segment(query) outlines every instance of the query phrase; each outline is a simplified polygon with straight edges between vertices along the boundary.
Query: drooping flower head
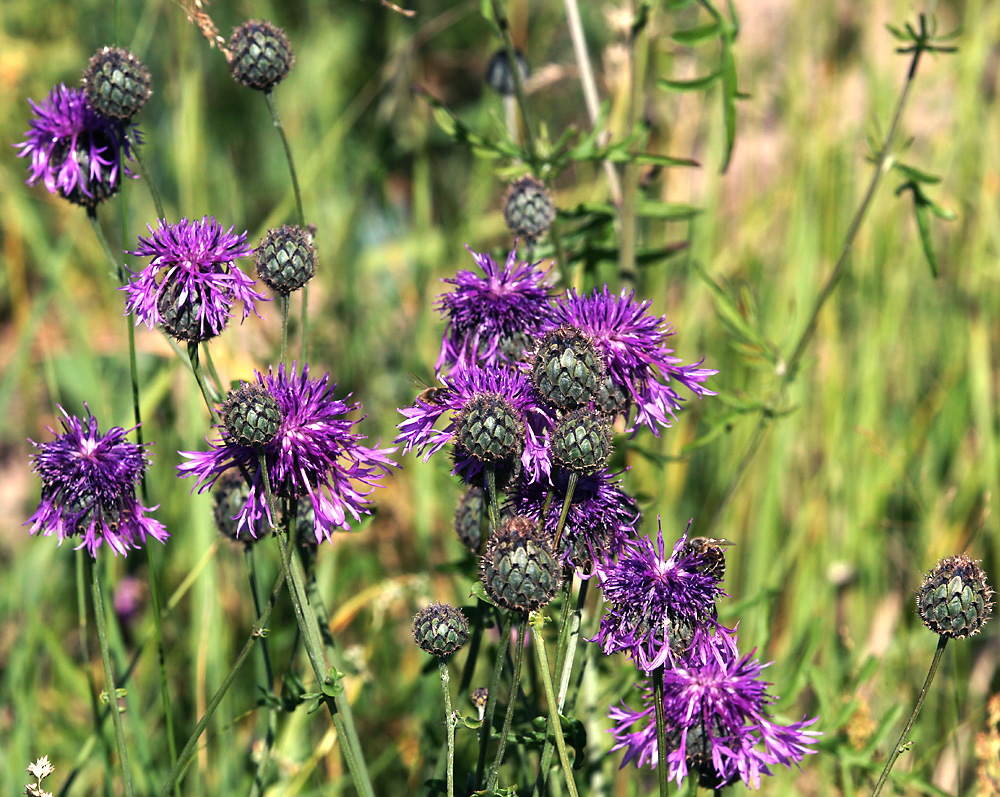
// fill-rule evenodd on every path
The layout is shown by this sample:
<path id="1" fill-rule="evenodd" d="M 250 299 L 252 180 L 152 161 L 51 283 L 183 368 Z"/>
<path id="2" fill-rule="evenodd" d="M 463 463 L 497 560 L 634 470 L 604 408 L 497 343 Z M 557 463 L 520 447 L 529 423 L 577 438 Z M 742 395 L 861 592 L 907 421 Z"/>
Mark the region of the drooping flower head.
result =
<path id="1" fill-rule="evenodd" d="M 605 469 L 595 473 L 579 476 L 571 501 L 560 544 L 559 554 L 578 568 L 585 570 L 590 569 L 589 563 L 596 565 L 603 561 L 614 559 L 623 553 L 626 541 L 633 539 L 640 516 L 638 502 L 623 490 L 619 474 L 612 474 Z M 537 523 L 541 517 L 550 490 L 551 498 L 545 520 L 545 531 L 554 539 L 569 481 L 569 473 L 560 468 L 549 483 L 532 481 L 522 476 L 509 493 L 507 508 L 511 513 L 528 517 Z"/>
<path id="2" fill-rule="evenodd" d="M 544 441 L 544 431 L 551 423 L 551 419 L 534 394 L 531 384 L 523 374 L 501 365 L 485 366 L 470 365 L 453 370 L 449 375 L 440 377 L 441 386 L 427 400 L 418 395 L 414 405 L 398 410 L 406 419 L 400 423 L 396 442 L 402 445 L 404 454 L 414 448 L 425 460 L 451 443 L 456 443 L 454 473 L 469 483 L 481 474 L 486 462 L 509 463 L 517 458 L 534 480 L 550 473 L 551 465 Z M 450 411 L 449 420 L 442 430 L 434 428 L 436 422 Z"/>
<path id="3" fill-rule="evenodd" d="M 721 629 L 713 635 L 699 631 L 688 654 L 672 668 L 663 670 L 665 724 L 668 730 L 668 780 L 675 780 L 678 786 L 691 773 L 704 788 L 721 788 L 740 779 L 749 787 L 759 789 L 761 775 L 771 775 L 770 765 L 791 766 L 816 750 L 809 747 L 821 733 L 805 729 L 816 722 L 816 717 L 785 725 L 773 721 L 766 708 L 777 699 L 766 693 L 768 684 L 760 678 L 765 666 L 749 656 L 739 657 L 735 633 Z M 634 761 L 637 767 L 658 765 L 655 713 L 652 685 L 643 685 L 645 709 L 636 712 L 624 704 L 611 707 L 607 715 L 614 721 L 615 750 L 626 748 L 622 766 Z M 638 730 L 629 730 L 638 723 Z"/>
<path id="4" fill-rule="evenodd" d="M 238 533 L 254 534 L 259 521 L 265 517 L 273 528 L 274 522 L 267 504 L 265 487 L 257 453 L 262 450 L 274 496 L 310 501 L 313 511 L 313 530 L 317 542 L 330 538 L 335 529 L 350 530 L 350 517 L 357 521 L 371 510 L 368 496 L 395 464 L 388 456 L 395 448 L 376 449 L 361 445 L 362 435 L 351 431 L 355 423 L 344 416 L 359 409 L 361 405 L 334 398 L 328 374 L 318 379 L 310 379 L 307 364 L 297 373 L 294 364 L 289 373 L 281 364 L 276 373 L 256 373 L 254 385 L 270 395 L 280 409 L 282 419 L 276 434 L 260 447 L 241 444 L 232 439 L 225 423 L 218 424 L 220 438 L 210 442 L 209 451 L 180 452 L 188 461 L 178 466 L 181 477 L 196 476 L 199 493 L 209 488 L 226 471 L 236 468 L 251 475 L 252 480 L 246 502 L 236 517 Z"/>
<path id="5" fill-rule="evenodd" d="M 143 507 L 136 498 L 135 487 L 149 464 L 143 448 L 126 439 L 129 430 L 113 426 L 105 435 L 100 433 L 97 421 L 87 409 L 87 418 L 72 417 L 60 407 L 62 432 L 52 431 L 56 439 L 46 443 L 31 443 L 39 450 L 33 456 L 33 469 L 42 479 L 41 504 L 26 523 L 31 523 L 30 533 L 56 534 L 60 545 L 69 537 L 82 537 L 78 548 L 85 548 L 95 559 L 99 547 L 106 542 L 116 554 L 127 555 L 128 549 L 139 549 L 149 536 L 163 543 L 169 536 L 161 522 L 145 515 L 154 508 Z"/>
<path id="6" fill-rule="evenodd" d="M 623 651 L 634 659 L 638 667 L 647 673 L 674 659 L 687 648 L 698 629 L 715 626 L 715 600 L 723 595 L 705 550 L 688 545 L 687 532 L 675 543 L 670 555 L 666 556 L 661 526 L 656 544 L 647 537 L 628 543 L 617 562 L 606 559 L 597 569 L 607 610 L 601 621 L 599 633 L 592 641 L 599 642 L 605 655 Z"/>
<path id="7" fill-rule="evenodd" d="M 132 146 L 142 143 L 137 128 L 103 116 L 91 108 L 82 90 L 59 84 L 40 105 L 29 99 L 34 114 L 25 141 L 15 145 L 20 150 L 18 157 L 30 157 L 30 175 L 26 182 L 31 185 L 41 179 L 48 191 L 81 206 L 92 208 L 117 193 L 123 173 L 130 174 L 121 161 L 132 159 Z"/>
<path id="8" fill-rule="evenodd" d="M 235 266 L 235 259 L 249 256 L 253 249 L 246 243 L 247 233 L 234 234 L 231 226 L 227 232 L 214 218 L 205 217 L 199 221 L 189 222 L 186 218 L 175 224 L 168 224 L 161 220 L 157 229 L 147 226 L 151 234 L 148 239 L 140 237 L 138 248 L 130 254 L 140 257 L 152 257 L 150 263 L 122 289 L 127 292 L 126 312 L 136 314 L 136 324 L 143 322 L 151 329 L 161 323 L 174 338 L 190 342 L 199 342 L 216 336 L 224 330 L 231 315 L 230 308 L 237 301 L 243 302 L 242 321 L 251 313 L 258 315 L 255 300 L 265 300 L 265 296 L 254 289 L 254 281 Z"/>
<path id="9" fill-rule="evenodd" d="M 442 280 L 455 286 L 454 292 L 439 295 L 437 308 L 447 319 L 447 326 L 436 366 L 436 373 L 453 366 L 476 362 L 482 365 L 511 364 L 519 361 L 524 351 L 532 347 L 531 337 L 541 332 L 543 322 L 552 312 L 548 301 L 548 288 L 543 284 L 546 273 L 538 270 L 538 263 L 517 262 L 516 250 L 511 252 L 502 268 L 486 253 L 476 253 L 469 249 L 479 269 L 459 271 L 454 278 Z"/>
<path id="10" fill-rule="evenodd" d="M 558 299 L 546 328 L 554 329 L 562 325 L 576 326 L 588 334 L 603 357 L 607 368 L 607 381 L 600 403 L 606 411 L 627 416 L 633 404 L 636 414 L 631 426 L 646 425 L 656 434 L 658 426 L 670 426 L 684 399 L 673 389 L 678 382 L 700 398 L 716 394 L 701 383 L 718 371 L 700 367 L 701 363 L 685 366 L 664 343 L 674 332 L 664 317 L 656 317 L 648 312 L 650 301 L 637 301 L 632 291 L 613 296 L 605 285 L 603 291 L 581 296 L 572 289 Z"/>

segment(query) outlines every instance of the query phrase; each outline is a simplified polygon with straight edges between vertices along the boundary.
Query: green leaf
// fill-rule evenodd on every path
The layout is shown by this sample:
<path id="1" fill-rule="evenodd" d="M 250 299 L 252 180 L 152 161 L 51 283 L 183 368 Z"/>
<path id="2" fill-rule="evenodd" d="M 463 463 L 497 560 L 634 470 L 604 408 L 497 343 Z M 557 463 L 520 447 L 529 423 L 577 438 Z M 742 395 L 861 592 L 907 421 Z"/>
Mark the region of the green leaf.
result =
<path id="1" fill-rule="evenodd" d="M 693 46 L 716 37 L 720 34 L 721 30 L 720 23 L 717 21 L 693 28 L 675 31 L 671 36 L 673 40 L 683 45 L 689 46 Z"/>
<path id="2" fill-rule="evenodd" d="M 764 351 L 771 348 L 763 337 L 762 334 L 748 324 L 730 296 L 704 269 L 698 261 L 692 259 L 692 265 L 698 275 L 712 294 L 716 304 L 716 310 L 724 324 L 739 337 Z"/>
<path id="3" fill-rule="evenodd" d="M 495 607 L 500 608 L 486 593 L 482 582 L 477 580 L 478 581 L 474 582 L 470 591 L 470 595 L 478 598 L 478 599 Z"/>
<path id="4" fill-rule="evenodd" d="M 724 173 L 727 169 L 730 162 L 735 142 L 736 126 L 737 121 L 735 100 L 739 94 L 735 61 L 732 50 L 732 40 L 726 36 L 723 40 L 721 73 L 722 77 L 723 109 L 723 116 L 725 132 L 725 154 L 720 171 Z"/>
<path id="5" fill-rule="evenodd" d="M 939 277 L 939 267 L 937 258 L 934 249 L 929 226 L 927 205 L 918 201 L 915 195 L 914 209 L 921 242 L 921 246 L 926 260 L 931 271 L 932 277 L 936 279 Z"/>
<path id="6" fill-rule="evenodd" d="M 918 183 L 931 184 L 939 183 L 941 181 L 940 177 L 921 170 L 917 168 L 898 161 L 893 161 L 892 167 L 903 174 L 907 179 Z"/>
<path id="7" fill-rule="evenodd" d="M 638 202 L 636 210 L 636 215 L 641 218 L 652 218 L 668 220 L 684 220 L 692 218 L 702 213 L 701 209 L 682 203 L 671 203 L 646 200 Z"/>
<path id="8" fill-rule="evenodd" d="M 663 88 L 675 91 L 700 91 L 710 86 L 722 76 L 720 69 L 705 76 L 688 80 L 675 80 L 663 78 L 658 80 L 658 84 Z"/>
<path id="9" fill-rule="evenodd" d="M 663 166 L 684 166 L 699 167 L 700 163 L 693 159 L 647 153 L 640 153 L 633 156 L 634 163 Z"/>

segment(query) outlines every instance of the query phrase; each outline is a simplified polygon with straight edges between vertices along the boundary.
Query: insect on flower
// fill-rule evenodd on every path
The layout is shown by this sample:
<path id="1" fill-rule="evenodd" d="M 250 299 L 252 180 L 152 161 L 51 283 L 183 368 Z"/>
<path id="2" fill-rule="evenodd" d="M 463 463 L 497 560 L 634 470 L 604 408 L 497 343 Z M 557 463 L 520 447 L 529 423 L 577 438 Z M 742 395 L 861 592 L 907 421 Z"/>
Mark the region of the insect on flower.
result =
<path id="1" fill-rule="evenodd" d="M 705 537 L 691 537 L 686 544 L 686 552 L 693 553 L 700 553 L 705 555 L 705 563 L 700 570 L 706 574 L 720 581 L 724 578 L 726 564 L 725 559 L 725 548 L 732 547 L 735 543 L 726 539 Z"/>

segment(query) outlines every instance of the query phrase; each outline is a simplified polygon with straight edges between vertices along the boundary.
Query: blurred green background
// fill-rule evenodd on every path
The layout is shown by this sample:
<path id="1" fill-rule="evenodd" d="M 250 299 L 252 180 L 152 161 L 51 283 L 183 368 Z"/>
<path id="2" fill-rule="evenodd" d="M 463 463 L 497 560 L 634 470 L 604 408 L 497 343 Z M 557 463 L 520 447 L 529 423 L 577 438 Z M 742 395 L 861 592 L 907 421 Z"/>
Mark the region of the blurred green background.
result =
<path id="1" fill-rule="evenodd" d="M 962 27 L 958 53 L 924 58 L 901 130 L 899 157 L 944 178 L 928 192 L 959 218 L 931 227 L 942 275 L 934 280 L 923 258 L 909 196 L 892 195 L 901 179 L 888 174 L 856 241 L 848 275 L 825 310 L 787 403 L 711 533 L 738 543 L 729 555 L 723 619 L 739 623 L 742 647 L 775 664 L 766 671 L 786 720 L 819 713 L 820 753 L 764 782 L 768 794 L 867 794 L 916 696 L 937 642 L 912 611 L 920 574 L 942 557 L 968 550 L 994 578 L 1000 569 L 997 541 L 998 247 L 1000 4 L 971 0 L 932 4 L 942 32 Z M 741 319 L 786 357 L 837 254 L 870 175 L 866 138 L 885 132 L 908 65 L 883 25 L 913 19 L 911 2 L 738 0 L 739 127 L 731 165 L 723 175 L 719 92 L 670 94 L 650 83 L 644 94 L 651 152 L 696 158 L 702 167 L 651 174 L 646 196 L 703 208 L 690 222 L 642 222 L 640 244 L 688 243 L 680 255 L 642 269 L 636 288 L 675 326 L 675 350 L 688 363 L 705 357 L 720 398 L 690 402 L 673 430 L 630 441 L 628 486 L 642 497 L 645 531 L 655 531 L 658 514 L 671 541 L 693 516 L 695 535 L 707 529 L 757 421 L 738 407 L 767 400 L 780 379 L 762 350 L 737 342 L 708 281 L 730 299 Z M 364 431 L 388 444 L 402 407 L 431 379 L 443 325 L 431 306 L 444 278 L 473 264 L 463 245 L 504 257 L 512 243 L 500 213 L 510 162 L 484 159 L 446 137 L 412 87 L 418 82 L 476 130 L 502 130 L 503 104 L 480 80 L 499 43 L 475 2 L 421 1 L 410 19 L 372 2 L 217 2 L 206 8 L 224 35 L 247 18 L 266 17 L 284 27 L 296 52 L 296 67 L 274 93 L 295 157 L 320 260 L 310 295 L 310 365 L 365 404 Z M 3 0 L 0 20 L 0 575 L 0 791 L 20 790 L 29 761 L 47 753 L 62 785 L 91 731 L 88 685 L 80 663 L 73 552 L 20 526 L 39 498 L 26 439 L 47 440 L 57 403 L 78 414 L 85 400 L 105 427 L 131 424 L 124 306 L 82 210 L 25 183 L 26 167 L 13 148 L 29 125 L 28 97 L 39 101 L 59 82 L 75 85 L 91 53 L 116 37 L 113 3 Z M 410 455 L 378 495 L 375 519 L 320 551 L 320 577 L 350 669 L 348 686 L 377 793 L 417 792 L 432 770 L 443 733 L 438 681 L 408 637 L 413 610 L 426 597 L 464 601 L 469 585 L 450 523 L 457 490 L 444 459 L 425 464 Z M 120 39 L 150 67 L 155 95 L 136 119 L 147 141 L 143 150 L 172 220 L 210 215 L 256 239 L 270 226 L 295 219 L 286 162 L 261 97 L 239 86 L 177 2 L 123 3 Z M 137 331 L 146 440 L 153 440 L 150 495 L 173 536 L 157 553 L 167 595 L 197 573 L 164 625 L 182 744 L 245 639 L 253 618 L 240 551 L 217 539 L 207 497 L 175 478 L 176 451 L 202 447 L 209 420 L 193 381 L 159 334 Z M 986 700 L 998 689 L 996 623 L 978 638 L 952 643 L 896 776 L 907 794 L 991 794 L 972 748 L 987 728 Z M 508 4 L 513 36 L 532 66 L 528 103 L 553 140 L 570 126 L 589 129 L 562 3 L 516 0 Z M 257 722 L 252 667 L 215 718 L 188 777 L 184 793 L 218 794 L 244 790 Z M 327 722 L 299 711 L 284 721 L 276 752 L 282 795 L 350 792 Z M 629 93 L 626 3 L 585 3 L 584 25 L 613 136 L 623 135 Z M 154 656 L 147 650 L 129 686 L 128 724 L 142 793 L 157 792 L 167 767 Z M 211 344 L 223 379 L 246 378 L 277 359 L 281 324 L 276 303 Z M 695 7 L 655 13 L 649 75 L 690 79 L 712 68 L 715 52 L 678 45 L 669 34 L 704 21 Z M 609 749 L 603 710 L 623 696 L 636 706 L 631 663 L 588 656 L 593 676 L 584 682 L 593 754 Z M 117 198 L 98 211 L 112 244 L 130 248 L 156 215 L 138 179 L 126 186 L 127 236 Z M 606 181 L 596 165 L 576 165 L 553 185 L 559 209 L 607 199 Z M 618 754 L 604 766 L 609 794 L 645 794 L 654 781 L 630 768 L 617 773 Z M 70 794 L 97 794 L 104 774 L 101 754 L 91 751 Z M 274 649 L 287 649 L 295 623 L 283 604 L 271 624 Z M 152 625 L 146 603 L 119 643 L 129 653 Z M 575 277 L 588 286 L 618 280 L 613 261 Z M 117 577 L 147 574 L 139 553 L 113 562 Z M 277 553 L 267 548 L 265 578 L 275 573 Z M 95 645 L 86 665 L 101 674 Z"/>

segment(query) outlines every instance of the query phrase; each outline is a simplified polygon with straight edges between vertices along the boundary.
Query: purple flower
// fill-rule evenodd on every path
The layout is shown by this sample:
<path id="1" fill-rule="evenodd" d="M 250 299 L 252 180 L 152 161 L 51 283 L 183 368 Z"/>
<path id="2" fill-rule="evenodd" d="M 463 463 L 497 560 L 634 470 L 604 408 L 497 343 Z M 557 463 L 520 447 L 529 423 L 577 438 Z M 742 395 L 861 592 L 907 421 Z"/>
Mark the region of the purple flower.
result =
<path id="1" fill-rule="evenodd" d="M 139 549 L 149 535 L 163 543 L 169 536 L 163 525 L 144 514 L 156 508 L 143 507 L 136 499 L 135 486 L 146 470 L 148 461 L 142 448 L 126 439 L 129 430 L 114 426 L 104 435 L 100 434 L 97 422 L 87 408 L 87 418 L 81 419 L 71 416 L 60 407 L 62 434 L 49 429 L 56 437 L 51 442 L 39 444 L 31 441 L 38 450 L 33 456 L 33 469 L 42 479 L 41 503 L 25 525 L 31 523 L 30 534 L 40 531 L 46 536 L 56 533 L 60 545 L 69 537 L 82 536 L 79 548 L 85 547 L 95 559 L 102 542 L 106 542 L 116 554 L 127 555 L 128 549 Z"/>
<path id="2" fill-rule="evenodd" d="M 675 780 L 679 787 L 691 769 L 705 788 L 721 788 L 740 779 L 749 787 L 760 789 L 760 775 L 770 775 L 769 766 L 797 764 L 805 755 L 817 752 L 809 747 L 821 733 L 804 729 L 817 721 L 816 717 L 786 725 L 775 723 L 767 712 L 767 706 L 777 700 L 766 692 L 768 684 L 760 678 L 765 666 L 749 656 L 739 657 L 735 633 L 721 629 L 714 635 L 699 632 L 688 654 L 672 668 L 663 671 L 665 724 L 667 729 L 669 780 Z M 637 712 L 624 705 L 610 708 L 608 715 L 616 724 L 611 730 L 617 740 L 613 750 L 627 749 L 622 766 L 633 760 L 638 768 L 648 764 L 655 768 L 658 762 L 653 687 L 647 683 L 643 686 L 645 709 Z M 637 723 L 643 723 L 638 730 L 628 730 Z"/>
<path id="3" fill-rule="evenodd" d="M 439 380 L 441 384 L 427 400 L 418 395 L 414 406 L 398 409 L 406 419 L 397 426 L 401 430 L 395 441 L 403 446 L 402 454 L 414 449 L 426 460 L 457 438 L 461 419 L 469 407 L 484 397 L 498 399 L 512 411 L 518 424 L 523 424 L 525 444 L 519 460 L 531 478 L 536 480 L 548 475 L 551 469 L 551 461 L 545 444 L 544 432 L 553 422 L 537 398 L 527 376 L 502 365 L 485 366 L 469 365 L 457 368 Z M 468 482 L 483 471 L 483 462 L 471 457 L 459 446 L 453 472 Z M 448 411 L 452 413 L 446 426 L 440 430 L 434 428 L 435 423 Z"/>
<path id="4" fill-rule="evenodd" d="M 20 150 L 18 157 L 31 156 L 30 175 L 27 182 L 30 186 L 41 179 L 48 191 L 81 206 L 92 208 L 118 192 L 123 167 L 121 155 L 131 160 L 131 147 L 141 143 L 137 128 L 104 117 L 90 107 L 81 89 L 67 87 L 61 84 L 53 89 L 40 105 L 29 99 L 34 114 L 24 142 L 14 145 Z"/>
<path id="5" fill-rule="evenodd" d="M 674 381 L 682 384 L 699 397 L 717 395 L 702 384 L 708 377 L 718 373 L 713 369 L 700 368 L 701 364 L 681 366 L 681 362 L 665 344 L 668 337 L 674 334 L 664 318 L 648 314 L 649 301 L 635 301 L 633 292 L 626 294 L 625 288 L 619 296 L 611 295 L 606 285 L 602 294 L 595 290 L 591 296 L 579 296 L 572 288 L 558 300 L 545 330 L 565 325 L 577 326 L 591 336 L 595 345 L 604 358 L 611 381 L 636 406 L 636 414 L 631 426 L 646 425 L 656 434 L 658 426 L 670 426 L 684 399 L 673 388 Z"/>
<path id="6" fill-rule="evenodd" d="M 687 531 L 676 543 L 669 558 L 665 553 L 661 526 L 656 545 L 647 537 L 628 544 L 617 562 L 606 559 L 597 569 L 607 609 L 598 634 L 592 641 L 599 642 L 605 655 L 623 651 L 634 659 L 638 667 L 648 674 L 665 663 L 673 661 L 678 651 L 686 648 L 697 629 L 715 625 L 715 600 L 723 595 L 716 577 L 709 573 L 707 553 L 687 545 Z"/>
<path id="7" fill-rule="evenodd" d="M 578 567 L 583 567 L 586 561 L 593 561 L 596 567 L 601 561 L 614 559 L 623 553 L 627 541 L 633 539 L 640 516 L 638 503 L 622 489 L 619 474 L 611 474 L 606 469 L 596 473 L 580 475 L 572 497 L 562 537 L 560 553 Z M 545 522 L 545 529 L 552 538 L 555 534 L 569 482 L 569 472 L 560 468 L 552 481 L 534 481 L 521 477 L 509 494 L 508 507 L 512 514 L 528 517 L 538 522 L 550 490 L 551 498 Z"/>
<path id="8" fill-rule="evenodd" d="M 373 449 L 361 445 L 362 435 L 350 431 L 356 422 L 341 417 L 360 408 L 358 403 L 351 404 L 333 397 L 334 385 L 328 385 L 329 375 L 310 381 L 306 364 L 297 375 L 294 364 L 289 375 L 281 364 L 276 374 L 256 372 L 256 382 L 274 398 L 284 418 L 276 436 L 263 446 L 263 455 L 273 492 L 276 497 L 310 499 L 314 515 L 314 533 L 318 543 L 338 529 L 350 530 L 348 513 L 357 521 L 371 510 L 367 497 L 395 464 L 388 456 L 395 448 Z M 237 532 L 247 529 L 252 534 L 263 516 L 274 527 L 274 520 L 267 505 L 264 481 L 260 469 L 257 448 L 240 445 L 230 440 L 224 424 L 219 424 L 221 439 L 209 441 L 210 451 L 179 452 L 190 461 L 177 466 L 182 478 L 194 474 L 199 492 L 209 489 L 222 474 L 232 468 L 239 468 L 253 476 L 245 506 L 234 519 L 238 521 Z"/>
<path id="9" fill-rule="evenodd" d="M 439 296 L 437 307 L 449 320 L 436 365 L 436 373 L 440 374 L 445 367 L 475 363 L 483 365 L 512 364 L 519 360 L 524 350 L 533 348 L 532 336 L 540 333 L 544 321 L 551 313 L 547 288 L 543 283 L 546 273 L 537 269 L 538 263 L 516 262 L 516 250 L 510 253 L 503 269 L 486 253 L 479 254 L 469 250 L 482 272 L 460 270 L 454 278 L 442 280 L 457 287 L 453 292 Z"/>
<path id="10" fill-rule="evenodd" d="M 149 264 L 123 288 L 128 294 L 126 313 L 136 313 L 136 324 L 144 321 L 149 329 L 164 321 L 164 311 L 169 314 L 167 320 L 173 327 L 186 322 L 197 328 L 189 330 L 194 337 L 180 337 L 187 340 L 204 340 L 222 333 L 228 321 L 231 307 L 237 300 L 243 302 L 242 320 L 252 312 L 259 316 L 254 300 L 265 300 L 265 295 L 254 290 L 254 281 L 234 265 L 235 259 L 250 256 L 253 248 L 246 243 L 247 233 L 233 234 L 234 226 L 227 231 L 212 218 L 206 217 L 199 221 L 189 222 L 186 218 L 173 225 L 160 220 L 157 230 L 147 225 L 151 233 L 149 239 L 139 238 L 139 246 L 131 254 L 140 257 L 153 257 Z"/>

